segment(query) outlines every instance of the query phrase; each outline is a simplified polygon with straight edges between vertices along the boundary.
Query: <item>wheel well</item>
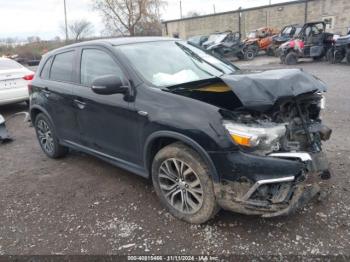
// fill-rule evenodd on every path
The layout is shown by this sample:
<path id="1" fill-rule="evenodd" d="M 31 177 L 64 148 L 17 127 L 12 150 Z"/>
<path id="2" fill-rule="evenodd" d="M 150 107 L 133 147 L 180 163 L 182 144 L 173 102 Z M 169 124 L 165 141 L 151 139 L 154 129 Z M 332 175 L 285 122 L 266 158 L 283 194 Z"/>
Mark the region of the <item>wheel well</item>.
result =
<path id="1" fill-rule="evenodd" d="M 35 121 L 36 116 L 40 113 L 41 113 L 43 112 L 39 109 L 36 108 L 32 109 L 30 113 L 31 121 L 33 124 Z"/>
<path id="2" fill-rule="evenodd" d="M 155 139 L 154 139 L 148 149 L 147 157 L 146 162 L 147 170 L 151 175 L 152 163 L 154 158 L 157 153 L 160 150 L 166 146 L 176 142 L 180 142 L 181 141 L 174 138 L 168 137 L 160 137 Z"/>

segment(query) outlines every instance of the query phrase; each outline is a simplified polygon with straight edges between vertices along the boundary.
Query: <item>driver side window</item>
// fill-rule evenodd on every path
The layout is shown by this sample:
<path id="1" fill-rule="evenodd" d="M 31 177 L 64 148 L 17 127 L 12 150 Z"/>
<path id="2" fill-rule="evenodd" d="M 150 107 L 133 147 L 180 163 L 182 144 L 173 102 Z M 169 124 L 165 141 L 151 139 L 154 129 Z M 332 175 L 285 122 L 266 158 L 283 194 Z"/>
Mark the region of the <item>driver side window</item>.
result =
<path id="1" fill-rule="evenodd" d="M 91 87 L 93 81 L 96 77 L 100 77 L 106 75 L 113 75 L 121 77 L 123 80 L 123 74 L 121 69 L 118 64 L 114 61 L 110 55 L 105 52 L 98 49 L 84 49 L 82 53 L 81 61 L 81 65 L 80 80 L 82 85 L 86 86 Z"/>

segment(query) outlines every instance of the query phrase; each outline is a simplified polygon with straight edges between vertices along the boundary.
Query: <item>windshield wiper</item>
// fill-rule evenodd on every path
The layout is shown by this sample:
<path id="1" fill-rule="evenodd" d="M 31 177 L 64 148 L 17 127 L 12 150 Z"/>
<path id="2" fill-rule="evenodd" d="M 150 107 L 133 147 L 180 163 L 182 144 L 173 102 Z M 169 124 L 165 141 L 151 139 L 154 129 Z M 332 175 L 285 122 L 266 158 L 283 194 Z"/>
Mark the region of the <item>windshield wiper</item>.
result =
<path id="1" fill-rule="evenodd" d="M 183 50 L 189 55 L 197 60 L 201 62 L 203 62 L 211 66 L 223 74 L 221 75 L 219 76 L 226 74 L 226 72 L 220 68 L 213 64 L 207 61 L 201 57 L 196 53 L 189 48 L 183 45 L 178 42 L 175 42 L 175 44 L 181 48 Z"/>

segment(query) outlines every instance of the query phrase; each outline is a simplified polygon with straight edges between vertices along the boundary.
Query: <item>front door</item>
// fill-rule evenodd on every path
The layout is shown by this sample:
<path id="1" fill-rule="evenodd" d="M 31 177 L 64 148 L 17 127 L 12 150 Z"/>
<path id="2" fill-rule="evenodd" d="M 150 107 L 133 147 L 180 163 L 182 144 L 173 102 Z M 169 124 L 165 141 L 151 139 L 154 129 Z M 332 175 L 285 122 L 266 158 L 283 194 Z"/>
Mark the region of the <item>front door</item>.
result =
<path id="1" fill-rule="evenodd" d="M 106 50 L 94 48 L 84 48 L 81 52 L 80 85 L 75 87 L 73 91 L 75 98 L 75 102 L 78 109 L 77 115 L 81 138 L 82 145 L 97 152 L 125 161 L 135 163 L 137 162 L 139 139 L 135 132 L 136 124 L 133 120 L 133 112 L 132 114 L 133 103 L 126 101 L 124 94 L 101 95 L 94 93 L 91 88 L 94 78 L 113 74 L 127 80 L 121 68 L 111 53 Z"/>

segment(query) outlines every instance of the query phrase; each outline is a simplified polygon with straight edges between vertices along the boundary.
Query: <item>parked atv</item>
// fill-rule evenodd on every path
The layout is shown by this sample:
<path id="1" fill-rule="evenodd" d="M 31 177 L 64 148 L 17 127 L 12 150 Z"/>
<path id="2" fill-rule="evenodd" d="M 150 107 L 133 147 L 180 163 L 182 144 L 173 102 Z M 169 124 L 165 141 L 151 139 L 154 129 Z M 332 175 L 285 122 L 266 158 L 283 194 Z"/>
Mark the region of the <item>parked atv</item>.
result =
<path id="1" fill-rule="evenodd" d="M 328 51 L 332 47 L 333 39 L 333 34 L 325 32 L 326 26 L 325 22 L 322 21 L 318 22 L 306 23 L 296 38 L 289 41 L 281 45 L 278 50 L 281 62 L 288 65 L 292 65 L 297 64 L 299 58 L 313 58 L 313 60 L 318 61 L 324 58 Z"/>
<path id="2" fill-rule="evenodd" d="M 260 52 L 258 51 L 263 51 L 267 52 L 268 48 L 271 46 L 272 42 L 272 37 L 277 34 L 278 34 L 278 30 L 271 28 L 270 28 L 264 27 L 266 28 L 261 28 L 256 30 L 249 33 L 247 38 L 244 42 L 245 46 L 245 48 L 252 50 L 255 52 L 255 56 Z"/>
<path id="3" fill-rule="evenodd" d="M 327 60 L 331 63 L 339 63 L 345 58 L 347 63 L 350 64 L 350 34 L 348 34 L 348 35 L 340 37 L 334 42 L 333 47 L 328 50 L 327 55 Z"/>
<path id="4" fill-rule="evenodd" d="M 292 25 L 288 25 L 283 28 L 278 35 L 273 36 L 272 39 L 272 43 L 267 50 L 267 55 L 272 56 L 279 56 L 278 52 L 278 48 L 284 43 L 291 40 L 291 39 L 299 34 L 302 28 L 302 25 L 294 24 Z"/>
<path id="5" fill-rule="evenodd" d="M 255 51 L 250 48 L 245 47 L 245 46 L 241 41 L 240 34 L 237 32 L 233 33 L 230 33 L 225 36 L 225 38 L 222 37 L 220 38 L 221 42 L 215 41 L 215 43 L 207 48 L 208 51 L 217 56 L 222 57 L 231 56 L 236 57 L 239 59 L 252 60 L 255 56 Z"/>

